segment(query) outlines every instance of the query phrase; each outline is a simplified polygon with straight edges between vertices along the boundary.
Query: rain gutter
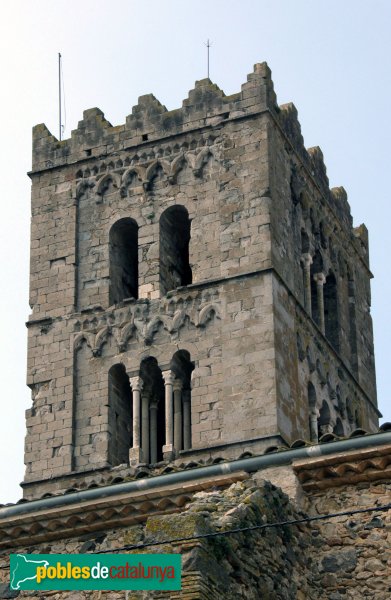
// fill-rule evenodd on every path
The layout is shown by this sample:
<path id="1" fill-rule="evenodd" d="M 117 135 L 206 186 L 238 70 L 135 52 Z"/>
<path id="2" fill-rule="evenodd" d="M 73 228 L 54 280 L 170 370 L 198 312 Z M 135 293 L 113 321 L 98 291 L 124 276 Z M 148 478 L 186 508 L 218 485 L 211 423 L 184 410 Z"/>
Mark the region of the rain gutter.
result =
<path id="1" fill-rule="evenodd" d="M 75 492 L 58 496 L 36 500 L 0 508 L 0 520 L 38 511 L 45 511 L 57 507 L 64 507 L 79 503 L 141 491 L 149 490 L 167 485 L 172 485 L 194 481 L 201 478 L 210 478 L 239 471 L 244 471 L 249 473 L 261 470 L 269 467 L 287 465 L 296 460 L 326 456 L 331 454 L 363 449 L 391 443 L 391 430 L 380 433 L 351 438 L 344 440 L 279 451 L 259 456 L 236 460 L 147 478 Z"/>

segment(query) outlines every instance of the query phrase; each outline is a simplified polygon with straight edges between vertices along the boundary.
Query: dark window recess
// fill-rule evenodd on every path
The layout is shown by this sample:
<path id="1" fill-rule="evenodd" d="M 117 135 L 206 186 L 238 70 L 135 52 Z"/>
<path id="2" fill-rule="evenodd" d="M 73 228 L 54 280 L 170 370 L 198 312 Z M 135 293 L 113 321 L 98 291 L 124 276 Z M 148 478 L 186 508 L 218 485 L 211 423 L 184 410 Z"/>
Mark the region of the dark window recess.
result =
<path id="1" fill-rule="evenodd" d="M 163 460 L 163 447 L 165 443 L 165 391 L 162 373 L 158 365 L 157 360 L 153 357 L 148 357 L 142 360 L 140 367 L 140 376 L 143 382 L 142 397 L 148 401 L 142 403 L 142 409 L 141 418 L 146 417 L 142 412 L 148 404 L 150 426 L 149 447 L 145 449 L 145 440 L 141 434 L 141 444 L 146 454 L 146 462 L 154 464 Z"/>
<path id="2" fill-rule="evenodd" d="M 191 434 L 191 374 L 194 369 L 194 364 L 191 360 L 189 352 L 185 350 L 179 350 L 174 354 L 170 364 L 170 368 L 174 374 L 176 379 L 180 381 L 182 386 L 181 392 L 180 411 L 182 417 L 181 422 L 175 417 L 178 407 L 174 404 L 174 432 L 176 426 L 179 426 L 181 431 L 178 437 L 175 432 L 175 439 L 180 440 L 175 446 L 176 451 L 187 450 L 192 447 Z"/>
<path id="3" fill-rule="evenodd" d="M 330 421 L 330 410 L 327 402 L 323 399 L 322 405 L 319 412 L 318 423 L 318 437 L 320 438 L 323 434 L 329 433 Z"/>
<path id="4" fill-rule="evenodd" d="M 325 334 L 335 350 L 339 351 L 339 326 L 338 309 L 337 286 L 335 275 L 331 273 L 327 277 L 323 288 L 324 296 L 325 331 Z"/>
<path id="5" fill-rule="evenodd" d="M 179 205 L 168 208 L 162 215 L 160 219 L 160 287 L 163 295 L 169 291 L 181 286 L 185 286 L 192 283 L 192 271 L 189 262 L 189 243 L 191 235 L 191 224 L 188 213 L 185 207 Z"/>
<path id="6" fill-rule="evenodd" d="M 317 274 L 323 272 L 323 260 L 321 255 L 318 250 L 313 257 L 313 262 L 311 265 L 310 275 L 311 283 L 311 301 L 312 317 L 316 324 L 320 327 L 320 316 L 318 303 L 317 284 L 314 277 Z"/>
<path id="7" fill-rule="evenodd" d="M 138 298 L 138 227 L 136 222 L 130 218 L 125 218 L 118 221 L 112 226 L 109 236 L 110 283 L 109 300 L 112 305 L 120 302 L 127 298 Z"/>
<path id="8" fill-rule="evenodd" d="M 303 230 L 301 230 L 301 253 L 304 254 L 309 253 L 310 249 L 310 243 L 308 234 Z"/>
<path id="9" fill-rule="evenodd" d="M 336 436 L 340 437 L 344 437 L 345 434 L 344 431 L 343 425 L 341 419 L 338 417 L 336 421 L 336 423 L 334 427 L 333 432 Z"/>
<path id="10" fill-rule="evenodd" d="M 126 373 L 124 365 L 120 364 L 116 364 L 109 369 L 108 380 L 109 416 L 109 433 L 108 460 L 111 466 L 129 463 L 129 450 L 132 446 L 132 394 L 128 375 Z"/>

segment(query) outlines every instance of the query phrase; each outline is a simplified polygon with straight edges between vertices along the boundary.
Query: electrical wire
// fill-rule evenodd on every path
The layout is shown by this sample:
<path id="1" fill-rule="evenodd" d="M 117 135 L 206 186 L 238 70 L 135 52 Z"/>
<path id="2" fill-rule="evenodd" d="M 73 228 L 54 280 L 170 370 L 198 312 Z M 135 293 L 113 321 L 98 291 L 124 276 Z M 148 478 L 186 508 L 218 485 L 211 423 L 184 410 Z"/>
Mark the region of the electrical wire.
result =
<path id="1" fill-rule="evenodd" d="M 276 527 L 281 527 L 329 519 L 344 516 L 352 516 L 357 514 L 361 514 L 375 512 L 384 512 L 391 509 L 391 502 L 390 504 L 367 508 L 362 509 L 358 509 L 323 515 L 319 515 L 311 517 L 305 517 L 301 519 L 297 519 L 256 525 L 224 531 L 207 533 L 193 536 L 178 538 L 172 538 L 157 542 L 151 542 L 125 546 L 117 548 L 105 550 L 99 550 L 89 554 L 112 554 L 124 551 L 142 549 L 155 546 L 213 538 L 219 536 L 224 536 L 257 530 L 261 530 Z M 9 565 L 1 568 L 9 569 Z"/>
<path id="2" fill-rule="evenodd" d="M 128 545 L 118 548 L 107 550 L 102 550 L 94 552 L 94 554 L 116 553 L 122 551 L 142 549 L 149 547 L 175 543 L 206 539 L 220 536 L 224 536 L 257 530 L 261 530 L 276 527 L 281 527 L 329 519 L 344 516 L 349 516 L 366 513 L 375 512 L 383 512 L 391 509 L 391 503 L 386 505 L 362 509 L 358 509 L 323 515 L 308 517 L 280 522 L 269 523 L 256 525 L 224 531 L 214 532 L 192 536 L 172 539 L 167 539 L 162 541 L 145 543 L 132 545 Z"/>

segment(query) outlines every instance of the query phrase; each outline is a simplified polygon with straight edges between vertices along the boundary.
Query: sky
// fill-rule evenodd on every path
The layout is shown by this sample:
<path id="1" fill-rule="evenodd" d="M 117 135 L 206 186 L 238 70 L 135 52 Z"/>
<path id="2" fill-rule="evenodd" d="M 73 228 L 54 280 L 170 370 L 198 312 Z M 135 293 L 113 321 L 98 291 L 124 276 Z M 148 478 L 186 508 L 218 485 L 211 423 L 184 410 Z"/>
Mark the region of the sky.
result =
<path id="1" fill-rule="evenodd" d="M 223 0 L 66 0 L 14 0 L 2 4 L 0 28 L 1 124 L 0 160 L 1 178 L 0 260 L 1 308 L 0 379 L 2 383 L 0 402 L 0 503 L 17 501 L 23 495 L 19 483 L 23 478 L 24 411 L 31 406 L 31 391 L 25 386 L 28 306 L 30 181 L 26 174 L 31 168 L 31 127 L 43 121 L 54 135 L 58 136 L 58 52 L 62 53 L 66 115 L 64 138 L 70 137 L 85 109 L 98 106 L 113 125 L 122 124 L 140 95 L 152 93 L 169 109 L 179 108 L 196 80 L 206 77 L 206 39 L 211 39 L 210 77 L 228 95 L 239 91 L 254 63 L 267 61 L 271 69 L 279 105 L 291 101 L 297 106 L 306 147 L 320 146 L 324 155 L 331 187 L 343 185 L 347 191 L 355 226 L 365 222 L 369 230 L 371 269 L 375 277 L 372 283 L 372 313 L 374 324 L 379 406 L 386 420 L 391 421 L 391 388 L 389 370 L 391 322 L 389 316 L 391 289 L 389 257 L 391 251 L 389 182 L 390 162 L 390 134 L 389 99 L 391 95 L 390 56 L 391 1 L 387 0 Z"/>

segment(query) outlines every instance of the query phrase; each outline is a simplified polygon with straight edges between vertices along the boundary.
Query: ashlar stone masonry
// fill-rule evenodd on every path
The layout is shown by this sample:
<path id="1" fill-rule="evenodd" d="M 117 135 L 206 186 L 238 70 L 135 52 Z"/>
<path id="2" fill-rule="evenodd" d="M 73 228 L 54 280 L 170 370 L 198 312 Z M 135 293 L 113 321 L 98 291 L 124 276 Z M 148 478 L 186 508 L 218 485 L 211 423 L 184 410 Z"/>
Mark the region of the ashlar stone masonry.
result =
<path id="1" fill-rule="evenodd" d="M 42 124 L 34 127 L 33 140 L 30 305 L 27 383 L 32 391 L 32 406 L 27 412 L 24 494 L 27 500 L 76 487 L 83 482 L 103 483 L 118 469 L 144 468 L 202 460 L 231 459 L 302 439 L 316 443 L 322 436 L 345 436 L 360 428 L 375 432 L 379 414 L 376 403 L 367 230 L 364 225 L 354 229 L 344 188 L 330 189 L 320 148 L 305 149 L 294 105 L 278 106 L 268 66 L 257 63 L 238 94 L 227 96 L 208 80 L 198 81 L 181 108 L 169 112 L 152 95 L 142 96 L 123 125 L 113 127 L 98 108 L 87 110 L 70 139 L 59 142 Z"/>

